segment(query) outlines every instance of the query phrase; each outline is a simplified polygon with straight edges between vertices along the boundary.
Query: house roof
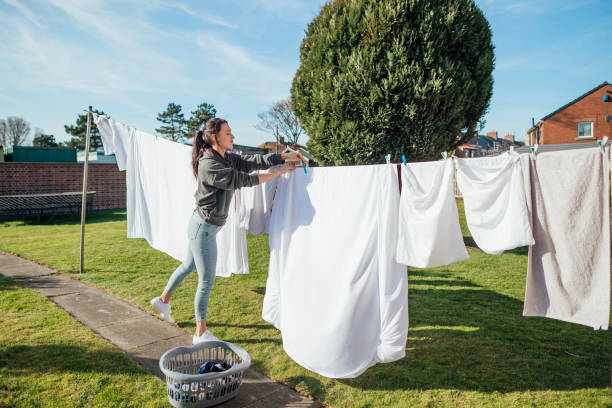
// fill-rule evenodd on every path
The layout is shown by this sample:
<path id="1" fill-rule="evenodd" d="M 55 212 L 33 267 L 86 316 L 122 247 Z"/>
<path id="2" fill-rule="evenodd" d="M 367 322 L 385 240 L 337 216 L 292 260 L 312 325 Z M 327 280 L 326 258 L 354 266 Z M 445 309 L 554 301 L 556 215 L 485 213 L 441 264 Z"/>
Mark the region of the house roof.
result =
<path id="1" fill-rule="evenodd" d="M 494 138 L 489 136 L 481 135 L 477 135 L 471 139 L 468 143 L 469 145 L 484 149 L 489 149 L 494 147 L 496 142 L 503 145 L 513 145 L 519 147 L 524 145 L 524 143 L 519 141 L 514 141 L 514 142 L 507 140 L 503 138 Z"/>
<path id="2" fill-rule="evenodd" d="M 298 145 L 297 150 L 300 151 L 304 157 L 305 158 L 310 161 L 314 161 L 314 159 L 310 154 L 305 148 Z M 283 149 L 283 153 L 292 151 L 296 151 L 296 150 L 291 148 L 292 147 L 287 147 L 284 151 Z"/>
<path id="3" fill-rule="evenodd" d="M 269 149 L 271 150 L 276 148 L 276 142 L 274 141 L 270 141 L 266 142 L 257 146 L 258 148 L 263 149 Z M 287 146 L 285 144 L 279 143 L 278 144 L 278 150 L 282 152 Z"/>
<path id="4" fill-rule="evenodd" d="M 469 144 L 465 144 L 458 147 L 462 148 L 460 149 L 471 150 L 478 150 L 478 148 L 473 146 L 467 145 Z"/>
<path id="5" fill-rule="evenodd" d="M 573 104 L 604 86 L 609 85 L 611 84 L 606 81 L 603 82 L 603 83 L 597 86 L 579 97 L 564 105 L 553 112 L 547 115 L 540 119 L 540 121 L 542 121 L 548 118 L 569 106 Z M 530 129 L 531 130 L 534 128 Z"/>
<path id="6" fill-rule="evenodd" d="M 233 145 L 234 149 L 240 149 L 257 150 L 262 150 L 261 148 L 253 146 L 243 145 L 235 144 Z"/>

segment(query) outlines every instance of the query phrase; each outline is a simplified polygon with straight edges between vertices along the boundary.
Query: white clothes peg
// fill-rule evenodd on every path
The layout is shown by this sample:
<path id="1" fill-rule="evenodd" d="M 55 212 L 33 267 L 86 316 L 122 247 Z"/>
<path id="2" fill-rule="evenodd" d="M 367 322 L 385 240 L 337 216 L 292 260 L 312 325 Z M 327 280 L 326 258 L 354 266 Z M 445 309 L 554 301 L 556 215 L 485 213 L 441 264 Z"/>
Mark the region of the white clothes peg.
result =
<path id="1" fill-rule="evenodd" d="M 604 136 L 602 140 L 597 141 L 598 145 L 602 148 L 602 150 L 604 149 L 606 144 L 607 144 L 608 138 L 608 136 Z"/>

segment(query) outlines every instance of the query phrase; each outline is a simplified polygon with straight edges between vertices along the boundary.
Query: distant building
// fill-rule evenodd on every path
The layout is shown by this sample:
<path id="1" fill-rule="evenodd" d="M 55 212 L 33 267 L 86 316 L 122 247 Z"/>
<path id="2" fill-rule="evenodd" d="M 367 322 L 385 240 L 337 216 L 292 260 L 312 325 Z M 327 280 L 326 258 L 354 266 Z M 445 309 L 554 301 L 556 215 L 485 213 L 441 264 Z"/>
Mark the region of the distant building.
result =
<path id="1" fill-rule="evenodd" d="M 265 154 L 266 150 L 256 147 L 234 144 L 233 147 L 232 151 L 237 153 L 240 154 Z"/>
<path id="2" fill-rule="evenodd" d="M 314 159 L 307 150 L 303 147 L 299 145 L 296 145 L 299 147 L 294 148 L 288 147 L 281 152 L 282 153 L 297 151 L 301 152 L 304 157 L 308 162 L 308 166 L 313 167 L 318 166 Z"/>
<path id="3" fill-rule="evenodd" d="M 466 144 L 460 146 L 456 149 L 455 156 L 460 157 L 479 157 L 493 155 L 509 150 L 511 146 L 518 148 L 524 145 L 524 143 L 515 140 L 515 136 L 512 134 L 508 134 L 503 138 L 499 138 L 497 130 L 496 131 L 488 132 L 486 135 L 476 135 Z"/>
<path id="4" fill-rule="evenodd" d="M 284 151 L 287 147 L 287 146 L 281 143 L 278 143 L 274 141 L 269 141 L 257 146 L 258 148 L 263 149 L 270 153 L 280 153 Z"/>
<path id="5" fill-rule="evenodd" d="M 77 152 L 75 148 L 59 147 L 44 147 L 22 146 L 15 146 L 4 151 L 4 161 L 11 162 L 20 162 L 24 163 L 29 162 L 65 162 L 76 162 Z"/>
<path id="6" fill-rule="evenodd" d="M 612 84 L 605 82 L 594 88 L 539 120 L 534 126 L 527 131 L 527 141 L 530 146 L 537 145 L 593 142 L 607 136 L 612 137 Z"/>

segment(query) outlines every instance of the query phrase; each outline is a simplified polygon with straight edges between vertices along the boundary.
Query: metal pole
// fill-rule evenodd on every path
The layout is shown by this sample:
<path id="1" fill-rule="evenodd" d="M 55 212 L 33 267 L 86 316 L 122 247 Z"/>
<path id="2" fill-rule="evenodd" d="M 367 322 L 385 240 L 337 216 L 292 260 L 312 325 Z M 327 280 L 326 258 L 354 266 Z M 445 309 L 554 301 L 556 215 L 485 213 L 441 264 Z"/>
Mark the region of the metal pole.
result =
<path id="1" fill-rule="evenodd" d="M 80 244 L 80 263 L 79 274 L 83 273 L 84 255 L 84 234 L 87 204 L 87 189 L 88 167 L 90 143 L 91 121 L 91 116 L 92 106 L 89 106 L 88 110 L 85 154 L 83 181 L 82 207 L 81 214 L 81 221 Z"/>

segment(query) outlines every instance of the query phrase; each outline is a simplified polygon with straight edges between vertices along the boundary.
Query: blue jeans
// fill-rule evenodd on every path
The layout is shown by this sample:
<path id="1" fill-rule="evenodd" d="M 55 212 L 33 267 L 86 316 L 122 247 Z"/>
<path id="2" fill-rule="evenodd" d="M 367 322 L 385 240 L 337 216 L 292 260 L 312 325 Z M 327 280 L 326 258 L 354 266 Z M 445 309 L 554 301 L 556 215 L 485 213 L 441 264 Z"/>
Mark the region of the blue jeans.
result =
<path id="1" fill-rule="evenodd" d="M 187 254 L 183 263 L 177 267 L 169 279 L 164 291 L 171 294 L 194 269 L 197 269 L 199 279 L 194 301 L 196 321 L 205 321 L 207 312 L 210 295 L 215 279 L 217 254 L 216 235 L 221 227 L 209 223 L 201 219 L 196 210 L 191 217 L 188 226 L 188 236 L 189 244 Z"/>

